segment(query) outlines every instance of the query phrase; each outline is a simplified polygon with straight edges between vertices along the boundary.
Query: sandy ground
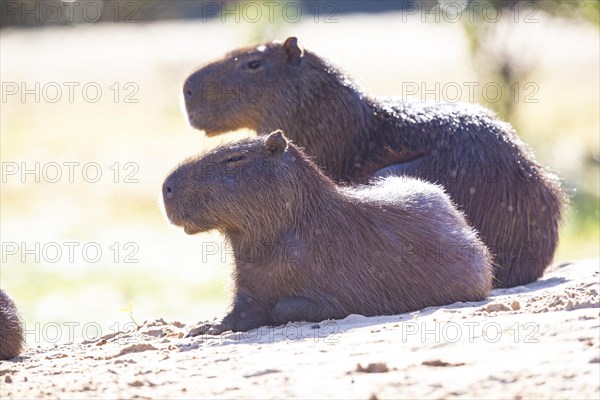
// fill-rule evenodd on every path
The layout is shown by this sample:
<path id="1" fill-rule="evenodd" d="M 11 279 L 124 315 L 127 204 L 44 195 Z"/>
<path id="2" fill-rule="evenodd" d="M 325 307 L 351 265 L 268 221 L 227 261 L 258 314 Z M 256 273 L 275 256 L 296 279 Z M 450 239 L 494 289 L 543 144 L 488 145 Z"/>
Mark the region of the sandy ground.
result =
<path id="1" fill-rule="evenodd" d="M 168 323 L 161 319 L 146 323 L 137 330 L 105 336 L 96 341 L 79 342 L 47 348 L 32 348 L 16 359 L 0 363 L 1 396 L 11 398 L 49 397 L 54 398 L 279 398 L 284 397 L 325 398 L 598 398 L 600 394 L 600 259 L 590 259 L 555 268 L 541 280 L 527 286 L 495 291 L 487 301 L 473 303 L 458 303 L 402 315 L 368 318 L 354 314 L 342 320 L 313 323 L 292 323 L 283 327 L 263 328 L 243 334 L 226 333 L 220 336 L 189 338 L 182 337 L 189 327 L 178 322 Z"/>

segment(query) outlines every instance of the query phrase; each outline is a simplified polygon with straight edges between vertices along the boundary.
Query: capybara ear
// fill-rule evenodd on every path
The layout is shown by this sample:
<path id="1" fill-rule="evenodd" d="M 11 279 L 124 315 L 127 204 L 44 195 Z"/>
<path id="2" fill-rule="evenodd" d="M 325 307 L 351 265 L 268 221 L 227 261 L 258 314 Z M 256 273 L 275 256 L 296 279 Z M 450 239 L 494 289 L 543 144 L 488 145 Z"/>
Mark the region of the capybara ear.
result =
<path id="1" fill-rule="evenodd" d="M 287 38 L 283 45 L 283 47 L 286 51 L 288 63 L 295 65 L 299 65 L 303 56 L 304 50 L 299 46 L 297 42 L 297 38 L 292 36 Z"/>
<path id="2" fill-rule="evenodd" d="M 277 130 L 268 135 L 265 141 L 265 145 L 268 150 L 273 154 L 281 154 L 287 148 L 288 142 L 286 138 L 281 130 Z"/>

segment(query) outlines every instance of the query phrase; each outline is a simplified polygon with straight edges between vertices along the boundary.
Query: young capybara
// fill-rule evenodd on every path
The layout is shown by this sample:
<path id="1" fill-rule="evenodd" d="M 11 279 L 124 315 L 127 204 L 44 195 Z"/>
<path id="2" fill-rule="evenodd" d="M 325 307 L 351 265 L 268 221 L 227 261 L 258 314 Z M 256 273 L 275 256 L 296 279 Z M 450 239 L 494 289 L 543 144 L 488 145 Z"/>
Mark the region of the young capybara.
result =
<path id="1" fill-rule="evenodd" d="M 277 130 L 270 135 L 241 141 L 214 150 L 203 157 L 187 160 L 168 176 L 163 185 L 163 197 L 166 213 L 170 221 L 190 234 L 217 229 L 230 241 L 235 258 L 234 299 L 230 312 L 218 323 L 204 323 L 192 330 L 191 335 L 220 333 L 227 330 L 244 331 L 268 324 L 281 324 L 295 320 L 318 321 L 333 318 L 342 318 L 352 313 L 368 316 L 399 313 L 461 301 L 474 301 L 484 299 L 492 287 L 493 271 L 487 248 L 441 188 L 428 182 L 406 177 L 390 177 L 381 179 L 368 186 L 349 188 L 338 186 Z"/>
<path id="2" fill-rule="evenodd" d="M 401 101 L 397 99 L 372 96 L 362 91 L 335 67 L 319 56 L 300 47 L 293 36 L 283 43 L 273 42 L 232 51 L 221 60 L 208 64 L 191 75 L 184 84 L 183 93 L 190 124 L 211 136 L 243 127 L 266 133 L 281 128 L 291 140 L 306 151 L 337 182 L 362 183 L 374 177 L 389 175 L 409 175 L 442 185 L 458 207 L 465 213 L 469 222 L 477 229 L 494 256 L 496 275 L 495 286 L 510 287 L 536 281 L 551 262 L 557 245 L 559 224 L 565 200 L 557 178 L 538 164 L 530 150 L 523 144 L 509 124 L 499 121 L 492 112 L 476 105 L 460 103 L 446 104 Z"/>
<path id="3" fill-rule="evenodd" d="M 17 356 L 22 351 L 24 344 L 24 337 L 22 323 L 18 313 L 18 311 L 14 302 L 3 290 L 0 290 L 0 360 L 6 360 Z"/>

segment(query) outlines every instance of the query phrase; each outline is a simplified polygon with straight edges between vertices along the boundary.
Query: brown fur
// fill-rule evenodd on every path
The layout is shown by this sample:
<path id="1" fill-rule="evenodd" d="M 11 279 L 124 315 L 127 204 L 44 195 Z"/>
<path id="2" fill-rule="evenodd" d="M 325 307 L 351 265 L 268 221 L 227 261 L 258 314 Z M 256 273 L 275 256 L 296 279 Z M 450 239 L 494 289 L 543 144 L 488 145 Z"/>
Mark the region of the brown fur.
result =
<path id="1" fill-rule="evenodd" d="M 2 290 L 0 290 L 0 360 L 4 360 L 16 357 L 22 351 L 24 344 L 24 337 L 22 323 L 15 304 L 11 298 Z"/>
<path id="2" fill-rule="evenodd" d="M 498 121 L 493 113 L 477 105 L 403 102 L 393 98 L 380 98 L 366 94 L 336 68 L 314 53 L 300 48 L 293 37 L 284 43 L 274 42 L 233 51 L 220 60 L 209 64 L 192 74 L 185 83 L 183 90 L 190 124 L 212 135 L 246 127 L 262 133 L 280 129 L 309 154 L 337 182 L 363 183 L 374 176 L 395 175 L 409 175 L 441 184 L 476 229 L 495 256 L 496 272 L 495 286 L 510 287 L 536 281 L 551 262 L 557 245 L 559 224 L 565 200 L 557 177 L 540 167 L 530 150 L 523 144 L 509 124 Z"/>
<path id="3" fill-rule="evenodd" d="M 486 297 L 492 285 L 493 272 L 487 249 L 441 187 L 417 179 L 405 177 L 389 177 L 365 186 L 346 188 L 338 186 L 278 131 L 268 136 L 244 140 L 214 150 L 203 157 L 188 160 L 170 174 L 163 185 L 163 195 L 166 213 L 171 222 L 182 227 L 189 234 L 216 229 L 222 232 L 231 243 L 235 258 L 235 296 L 231 311 L 219 324 L 203 324 L 191 334 L 218 333 L 228 330 L 243 331 L 267 324 L 279 324 L 297 320 L 318 321 L 330 318 L 342 318 L 352 313 L 367 315 L 395 314 L 460 301 L 476 301 Z"/>

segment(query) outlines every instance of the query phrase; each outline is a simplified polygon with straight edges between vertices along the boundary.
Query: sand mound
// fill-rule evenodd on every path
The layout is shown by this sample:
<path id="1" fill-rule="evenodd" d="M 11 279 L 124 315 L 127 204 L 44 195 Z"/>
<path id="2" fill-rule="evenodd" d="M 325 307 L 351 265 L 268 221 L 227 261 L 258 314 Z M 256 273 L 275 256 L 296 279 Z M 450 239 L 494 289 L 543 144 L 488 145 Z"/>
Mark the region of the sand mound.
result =
<path id="1" fill-rule="evenodd" d="M 458 303 L 403 315 L 368 318 L 354 314 L 342 320 L 313 323 L 292 323 L 282 327 L 263 328 L 242 334 L 228 333 L 215 337 L 183 338 L 189 327 L 177 322 L 169 323 L 161 319 L 146 323 L 138 329 L 105 336 L 94 342 L 75 343 L 47 348 L 30 349 L 20 357 L 0 364 L 1 397 L 115 398 L 260 397 L 406 398 L 479 397 L 598 398 L 600 394 L 600 314 L 600 259 L 576 262 L 556 269 L 536 283 L 516 288 L 496 290 L 486 302 Z"/>

